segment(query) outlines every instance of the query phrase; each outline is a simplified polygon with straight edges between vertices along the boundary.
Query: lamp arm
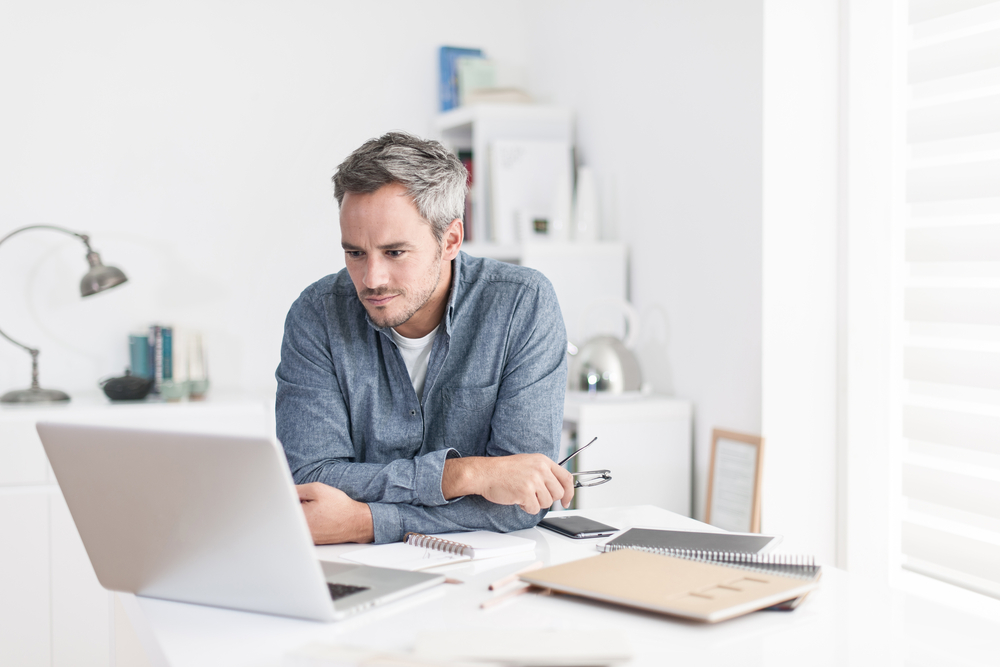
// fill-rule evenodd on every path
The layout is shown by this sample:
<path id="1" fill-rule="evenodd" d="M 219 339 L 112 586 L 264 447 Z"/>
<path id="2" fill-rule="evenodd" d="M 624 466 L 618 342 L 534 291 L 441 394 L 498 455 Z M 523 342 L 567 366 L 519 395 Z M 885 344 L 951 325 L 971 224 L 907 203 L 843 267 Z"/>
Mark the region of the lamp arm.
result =
<path id="1" fill-rule="evenodd" d="M 88 236 L 59 226 L 42 224 L 32 225 L 19 228 L 9 233 L 0 240 L 0 246 L 10 238 L 22 232 L 34 229 L 49 229 L 59 231 L 69 235 L 75 236 L 81 239 L 89 250 L 91 250 Z"/>
<path id="2" fill-rule="evenodd" d="M 30 347 L 15 340 L 0 329 L 0 335 L 7 340 L 16 345 L 29 352 L 30 354 L 35 355 L 38 353 L 38 350 Z"/>
<path id="3" fill-rule="evenodd" d="M 49 229 L 62 232 L 79 238 L 86 245 L 88 252 L 92 252 L 89 242 L 89 237 L 87 236 L 59 226 L 43 224 L 22 227 L 9 233 L 0 240 L 0 246 L 12 237 L 22 232 L 34 229 Z M 35 359 L 39 351 L 15 340 L 0 329 L 0 336 L 29 352 Z"/>

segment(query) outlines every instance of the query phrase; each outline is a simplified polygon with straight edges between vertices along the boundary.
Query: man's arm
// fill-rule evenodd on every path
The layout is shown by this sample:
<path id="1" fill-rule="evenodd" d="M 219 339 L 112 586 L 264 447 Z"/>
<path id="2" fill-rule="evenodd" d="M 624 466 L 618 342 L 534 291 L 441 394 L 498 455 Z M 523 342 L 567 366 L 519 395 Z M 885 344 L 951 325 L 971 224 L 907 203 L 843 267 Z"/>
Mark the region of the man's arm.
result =
<path id="1" fill-rule="evenodd" d="M 412 531 L 428 534 L 478 529 L 506 532 L 532 527 L 537 521 L 539 512 L 558 500 L 567 508 L 574 493 L 572 475 L 542 454 L 522 454 L 500 457 L 473 457 L 449 460 L 441 484 L 446 498 L 465 496 L 447 506 L 433 507 L 380 503 L 367 504 L 353 500 L 341 490 L 322 483 L 299 485 L 297 489 L 315 544 L 386 542 L 397 541 L 405 532 Z M 377 515 L 379 530 L 374 528 Z"/>
<path id="2" fill-rule="evenodd" d="M 425 507 L 403 504 L 373 503 L 368 504 L 355 501 L 341 491 L 320 482 L 297 486 L 302 505 L 314 542 L 318 544 L 385 542 L 399 541 L 409 531 L 431 534 L 481 529 L 499 532 L 507 532 L 533 527 L 540 517 L 528 513 L 517 505 L 499 505 L 479 495 L 468 495 L 446 506 Z M 377 535 L 374 516 L 379 516 Z"/>
<path id="3" fill-rule="evenodd" d="M 570 473 L 556 464 L 553 460 L 542 454 L 515 454 L 498 457 L 472 457 L 447 461 L 442 479 L 442 491 L 445 498 L 450 499 L 467 495 L 480 495 L 496 505 L 518 505 L 525 513 L 533 515 L 559 501 L 567 508 L 574 494 L 573 479 Z"/>
<path id="4" fill-rule="evenodd" d="M 280 364 L 277 370 L 276 423 L 278 440 L 282 443 L 294 479 L 297 484 L 320 482 L 340 489 L 356 500 L 367 502 L 412 503 L 427 506 L 442 505 L 447 502 L 441 493 L 440 481 L 445 459 L 458 454 L 449 450 L 436 451 L 422 456 L 402 458 L 386 463 L 359 462 L 352 442 L 351 421 L 345 398 L 341 392 L 327 334 L 326 314 L 321 298 L 309 288 L 293 304 L 286 319 Z"/>
<path id="5" fill-rule="evenodd" d="M 572 496 L 572 477 L 552 460 L 557 456 L 566 379 L 565 331 L 554 293 L 548 281 L 541 277 L 533 287 L 524 290 L 510 326 L 506 361 L 492 415 L 490 440 L 485 447 L 487 457 L 449 458 L 456 453 L 447 449 L 410 461 L 403 460 L 384 465 L 351 463 L 349 418 L 335 378 L 323 379 L 324 370 L 333 368 L 324 341 L 303 333 L 309 326 L 291 326 L 298 301 L 289 315 L 279 372 L 279 439 L 282 423 L 293 430 L 301 448 L 285 447 L 297 482 L 317 481 L 312 472 L 323 469 L 322 481 L 345 491 L 348 497 L 327 494 L 303 504 L 319 503 L 306 511 L 315 540 L 397 542 L 407 531 L 442 532 L 480 529 L 507 531 L 532 527 L 541 517 L 539 510 L 560 498 L 567 504 Z M 365 516 L 363 512 L 349 500 L 366 502 L 372 523 L 371 539 L 366 527 L 348 534 L 323 521 L 345 514 Z M 399 489 L 385 488 L 386 480 L 402 478 L 413 489 L 422 484 L 423 493 L 399 494 Z M 282 414 L 284 402 L 302 407 L 303 415 Z M 301 365 L 309 381 L 304 384 L 294 378 Z M 282 377 L 286 361 L 290 360 L 288 377 Z M 336 506 L 336 511 L 326 511 L 326 505 Z M 338 479 L 327 476 L 332 468 Z M 314 310 L 305 317 L 318 317 Z"/>

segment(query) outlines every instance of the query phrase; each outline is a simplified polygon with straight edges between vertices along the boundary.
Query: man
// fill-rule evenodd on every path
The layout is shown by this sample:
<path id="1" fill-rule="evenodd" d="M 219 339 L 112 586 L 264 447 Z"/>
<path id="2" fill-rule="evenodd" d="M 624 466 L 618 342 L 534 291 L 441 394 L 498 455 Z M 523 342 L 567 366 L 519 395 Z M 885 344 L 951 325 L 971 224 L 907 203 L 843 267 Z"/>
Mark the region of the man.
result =
<path id="1" fill-rule="evenodd" d="M 532 527 L 556 499 L 567 506 L 573 495 L 572 475 L 556 464 L 566 381 L 565 330 L 554 292 L 548 280 L 533 270 L 461 254 L 466 172 L 459 160 L 439 144 L 396 132 L 366 142 L 339 166 L 334 178 L 346 268 L 311 285 L 300 295 L 287 316 L 277 379 L 276 432 L 284 447 L 315 543 L 400 541 L 407 531 L 430 533 L 479 529 L 507 531 Z"/>

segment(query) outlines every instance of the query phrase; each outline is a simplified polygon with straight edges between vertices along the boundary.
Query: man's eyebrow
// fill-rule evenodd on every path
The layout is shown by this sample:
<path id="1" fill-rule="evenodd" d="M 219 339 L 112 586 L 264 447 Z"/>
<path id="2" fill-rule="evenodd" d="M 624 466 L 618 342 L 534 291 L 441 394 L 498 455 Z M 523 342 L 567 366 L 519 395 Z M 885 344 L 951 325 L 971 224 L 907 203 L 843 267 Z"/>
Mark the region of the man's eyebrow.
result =
<path id="1" fill-rule="evenodd" d="M 377 249 L 385 251 L 388 250 L 397 250 L 412 249 L 414 246 L 410 243 L 403 241 L 398 241 L 377 246 Z M 347 251 L 357 251 L 363 249 L 342 241 L 342 248 Z"/>

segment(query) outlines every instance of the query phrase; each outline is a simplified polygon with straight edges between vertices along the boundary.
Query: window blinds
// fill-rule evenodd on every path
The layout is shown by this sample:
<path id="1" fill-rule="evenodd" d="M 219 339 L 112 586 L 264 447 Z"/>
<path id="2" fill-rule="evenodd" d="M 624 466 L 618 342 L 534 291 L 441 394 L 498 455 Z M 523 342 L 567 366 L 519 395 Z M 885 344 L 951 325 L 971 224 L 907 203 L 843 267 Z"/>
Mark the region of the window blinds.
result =
<path id="1" fill-rule="evenodd" d="M 903 568 L 1000 598 L 1000 2 L 911 0 L 907 64 L 908 71 L 905 252 L 902 433 L 905 445 L 902 463 L 903 504 L 901 534 Z"/>

